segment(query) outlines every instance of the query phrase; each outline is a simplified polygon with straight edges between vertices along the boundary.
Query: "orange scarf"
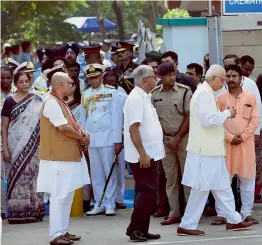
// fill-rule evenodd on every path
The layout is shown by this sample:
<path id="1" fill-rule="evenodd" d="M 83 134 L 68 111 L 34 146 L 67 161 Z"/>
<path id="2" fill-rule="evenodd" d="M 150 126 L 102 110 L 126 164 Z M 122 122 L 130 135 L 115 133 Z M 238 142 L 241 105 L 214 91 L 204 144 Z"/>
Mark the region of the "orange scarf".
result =
<path id="1" fill-rule="evenodd" d="M 77 130 L 79 133 L 79 126 L 76 120 L 69 107 L 65 101 L 60 99 L 57 94 L 54 90 L 51 90 L 50 95 L 51 95 L 57 99 L 60 103 L 61 107 L 62 105 L 63 107 L 68 113 L 71 121 L 75 130 Z"/>
<path id="2" fill-rule="evenodd" d="M 81 133 L 80 127 L 77 122 L 69 107 L 65 101 L 60 99 L 57 94 L 54 90 L 51 90 L 50 95 L 54 97 L 59 101 L 61 106 L 63 106 L 63 108 L 67 111 L 71 121 L 73 125 L 73 127 L 76 131 Z M 77 140 L 79 146 L 81 157 L 83 156 L 82 153 L 82 151 L 86 151 L 86 146 L 81 144 L 79 140 Z"/>

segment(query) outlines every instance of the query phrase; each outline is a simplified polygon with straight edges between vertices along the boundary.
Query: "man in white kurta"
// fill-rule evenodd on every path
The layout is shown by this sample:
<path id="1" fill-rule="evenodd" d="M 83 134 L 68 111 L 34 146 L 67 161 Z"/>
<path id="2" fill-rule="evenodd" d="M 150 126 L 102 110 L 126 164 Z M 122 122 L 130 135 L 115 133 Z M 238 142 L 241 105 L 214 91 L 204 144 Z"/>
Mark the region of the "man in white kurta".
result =
<path id="1" fill-rule="evenodd" d="M 70 244 L 68 243 L 57 243 L 56 239 L 59 237 L 63 240 L 62 236 L 66 235 L 68 230 L 70 213 L 74 195 L 74 191 L 82 187 L 90 182 L 86 160 L 83 156 L 80 162 L 54 161 L 40 160 L 39 173 L 37 181 L 37 192 L 43 192 L 50 193 L 50 214 L 49 218 L 50 228 L 50 237 L 52 241 L 51 244 Z M 57 128 L 63 125 L 67 125 L 68 123 L 60 106 L 56 99 L 53 98 L 49 98 L 44 105 L 43 112 L 43 116 L 49 120 L 53 126 Z M 53 75 L 52 79 L 59 83 L 64 84 L 64 88 L 66 83 L 69 83 L 70 79 L 67 74 L 59 72 Z M 54 85 L 53 81 L 52 81 L 52 85 Z"/>
<path id="2" fill-rule="evenodd" d="M 220 112 L 213 93 L 222 87 L 226 79 L 226 73 L 223 67 L 216 65 L 212 65 L 206 75 L 206 81 L 196 91 L 191 99 L 190 108 L 190 120 L 189 139 L 187 149 L 188 152 L 185 167 L 182 183 L 183 184 L 192 188 L 184 216 L 177 230 L 178 235 L 204 235 L 203 231 L 196 230 L 210 191 L 212 191 L 217 204 L 224 212 L 227 217 L 228 224 L 226 228 L 232 230 L 245 228 L 252 225 L 252 222 L 242 222 L 242 218 L 240 214 L 235 211 L 235 205 L 234 198 L 230 184 L 230 180 L 225 161 L 225 154 L 224 131 L 223 124 L 226 119 L 230 117 L 234 117 L 236 112 L 234 108 Z"/>

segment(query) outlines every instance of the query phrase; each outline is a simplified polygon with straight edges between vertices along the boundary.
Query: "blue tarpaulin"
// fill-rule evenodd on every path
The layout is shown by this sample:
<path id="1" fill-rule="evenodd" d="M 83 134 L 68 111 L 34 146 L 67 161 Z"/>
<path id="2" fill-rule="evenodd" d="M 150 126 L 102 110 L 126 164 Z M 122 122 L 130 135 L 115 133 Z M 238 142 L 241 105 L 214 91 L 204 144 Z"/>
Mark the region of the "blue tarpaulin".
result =
<path id="1" fill-rule="evenodd" d="M 100 25 L 97 17 L 72 17 L 67 19 L 63 22 L 65 22 L 75 26 L 77 31 L 82 32 L 100 32 Z M 117 29 L 118 28 L 116 24 L 107 19 L 103 19 L 104 24 L 106 32 L 109 32 Z"/>

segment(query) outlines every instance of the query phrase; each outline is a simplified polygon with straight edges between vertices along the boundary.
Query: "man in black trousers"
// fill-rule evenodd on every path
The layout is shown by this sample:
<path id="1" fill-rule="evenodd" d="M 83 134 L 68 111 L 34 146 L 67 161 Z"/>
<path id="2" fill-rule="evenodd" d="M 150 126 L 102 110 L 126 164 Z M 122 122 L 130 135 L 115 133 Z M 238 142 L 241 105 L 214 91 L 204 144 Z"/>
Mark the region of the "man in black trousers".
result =
<path id="1" fill-rule="evenodd" d="M 149 92 L 156 87 L 156 77 L 152 67 L 145 65 L 141 65 L 134 70 L 132 75 L 134 76 L 135 87 L 128 96 L 124 108 L 124 137 L 125 159 L 129 164 L 133 174 L 135 182 L 135 205 L 133 213 L 131 217 L 131 221 L 127 229 L 126 234 L 132 241 L 144 242 L 148 240 L 161 238 L 159 234 L 152 234 L 148 232 L 149 230 L 150 216 L 156 207 L 156 190 L 157 186 L 156 175 L 156 162 L 164 158 L 165 156 L 163 141 L 163 132 L 158 117 L 152 104 Z"/>

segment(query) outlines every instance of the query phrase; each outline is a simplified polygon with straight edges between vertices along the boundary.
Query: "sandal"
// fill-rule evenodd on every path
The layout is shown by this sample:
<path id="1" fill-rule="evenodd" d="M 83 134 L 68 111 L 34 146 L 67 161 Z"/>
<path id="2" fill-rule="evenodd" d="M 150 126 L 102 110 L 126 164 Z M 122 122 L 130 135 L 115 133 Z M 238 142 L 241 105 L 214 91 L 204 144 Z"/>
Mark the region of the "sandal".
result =
<path id="1" fill-rule="evenodd" d="M 214 207 L 209 207 L 207 206 L 204 211 L 203 214 L 203 215 L 208 217 L 217 216 L 217 215 L 216 211 Z"/>
<path id="2" fill-rule="evenodd" d="M 211 225 L 216 226 L 224 225 L 228 223 L 227 222 L 226 218 L 222 217 L 216 217 L 218 218 L 214 220 L 211 224 Z"/>
<path id="3" fill-rule="evenodd" d="M 257 220 L 251 216 L 247 216 L 244 221 L 245 222 L 253 222 L 254 226 L 255 225 L 259 224 L 258 220 Z"/>

